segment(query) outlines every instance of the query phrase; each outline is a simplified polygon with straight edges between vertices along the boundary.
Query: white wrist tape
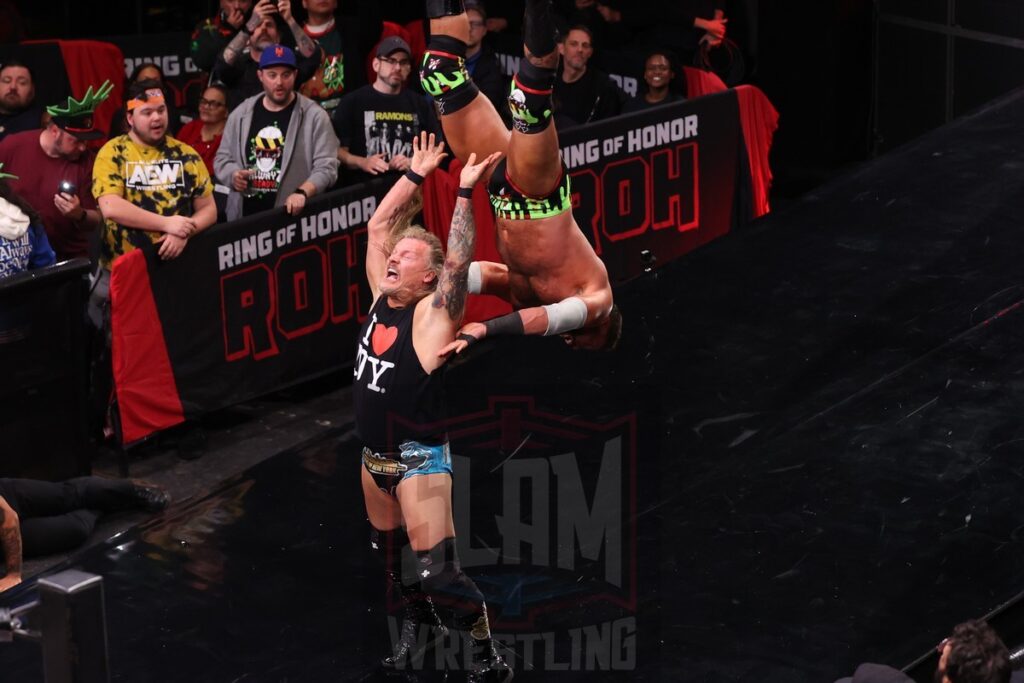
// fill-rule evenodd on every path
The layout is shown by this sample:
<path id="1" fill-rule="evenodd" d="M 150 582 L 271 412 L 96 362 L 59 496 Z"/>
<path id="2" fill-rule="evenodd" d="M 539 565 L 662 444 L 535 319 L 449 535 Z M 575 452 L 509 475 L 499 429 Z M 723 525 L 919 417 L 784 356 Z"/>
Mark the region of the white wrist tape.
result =
<path id="1" fill-rule="evenodd" d="M 554 304 L 542 306 L 547 314 L 548 321 L 545 336 L 563 333 L 581 328 L 585 324 L 588 312 L 586 304 L 580 299 L 576 297 L 571 297 Z"/>
<path id="2" fill-rule="evenodd" d="M 468 289 L 468 293 L 474 294 L 478 294 L 481 292 L 482 284 L 480 264 L 475 261 L 469 265 L 467 281 Z"/>

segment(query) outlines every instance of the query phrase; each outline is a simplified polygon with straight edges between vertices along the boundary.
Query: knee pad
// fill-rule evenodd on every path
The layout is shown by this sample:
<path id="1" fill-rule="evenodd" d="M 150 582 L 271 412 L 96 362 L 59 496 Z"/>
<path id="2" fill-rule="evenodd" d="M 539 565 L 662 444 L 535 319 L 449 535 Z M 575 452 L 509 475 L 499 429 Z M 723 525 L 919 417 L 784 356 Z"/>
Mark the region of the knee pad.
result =
<path id="1" fill-rule="evenodd" d="M 440 35 L 432 38 L 427 51 L 424 56 L 420 71 L 420 82 L 425 92 L 435 99 L 441 115 L 452 114 L 470 104 L 477 95 L 479 91 L 465 67 L 466 43 L 450 36 Z"/>
<path id="2" fill-rule="evenodd" d="M 546 69 L 533 65 L 524 58 L 520 63 L 519 71 L 513 78 L 508 101 L 513 121 L 513 126 L 516 131 L 527 134 L 534 134 L 542 132 L 550 125 L 552 113 L 552 90 L 555 73 L 554 69 Z"/>
<path id="3" fill-rule="evenodd" d="M 439 543 L 428 551 L 417 552 L 416 575 L 424 590 L 434 601 L 448 606 L 456 617 L 468 617 L 480 614 L 484 607 L 484 597 L 476 585 L 461 569 L 455 546 L 455 539 L 449 538 Z"/>

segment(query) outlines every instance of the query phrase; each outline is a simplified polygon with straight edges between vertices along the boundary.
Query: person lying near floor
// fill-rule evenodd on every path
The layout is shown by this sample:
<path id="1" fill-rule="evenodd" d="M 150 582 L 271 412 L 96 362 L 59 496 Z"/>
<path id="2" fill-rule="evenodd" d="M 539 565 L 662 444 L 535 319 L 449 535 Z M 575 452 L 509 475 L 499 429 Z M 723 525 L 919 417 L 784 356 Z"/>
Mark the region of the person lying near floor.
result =
<path id="1" fill-rule="evenodd" d="M 0 593 L 20 583 L 23 557 L 41 556 L 69 551 L 84 543 L 92 533 L 101 514 L 130 510 L 161 511 L 171 502 L 168 494 L 160 488 L 126 479 L 109 479 L 90 476 L 55 482 L 26 479 L 0 478 L 0 550 L 7 571 L 0 581 Z"/>

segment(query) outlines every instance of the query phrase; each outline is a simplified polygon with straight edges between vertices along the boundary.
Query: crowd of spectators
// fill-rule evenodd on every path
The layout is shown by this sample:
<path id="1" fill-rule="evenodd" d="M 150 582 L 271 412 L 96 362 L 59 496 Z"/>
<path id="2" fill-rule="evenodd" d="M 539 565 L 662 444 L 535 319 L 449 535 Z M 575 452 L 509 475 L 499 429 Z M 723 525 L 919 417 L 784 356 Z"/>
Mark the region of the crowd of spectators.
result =
<path id="1" fill-rule="evenodd" d="M 433 101 L 419 86 L 416 69 L 427 38 L 420 2 L 340 3 L 333 0 L 221 0 L 218 15 L 200 20 L 191 35 L 189 52 L 208 85 L 191 107 L 179 100 L 158 63 L 139 62 L 125 81 L 125 89 L 161 91 L 166 121 L 164 135 L 183 142 L 198 155 L 214 189 L 219 221 L 287 204 L 288 199 L 257 185 L 281 185 L 285 142 L 323 117 L 308 117 L 310 103 L 327 116 L 337 140 L 334 173 L 325 174 L 322 142 L 329 139 L 317 127 L 316 178 L 292 178 L 283 185 L 310 194 L 406 170 L 412 139 L 422 130 L 441 133 Z M 725 40 L 727 21 L 722 0 L 552 0 L 560 24 L 562 61 L 553 96 L 559 130 L 685 99 L 686 88 L 681 65 L 694 63 L 694 55 Z M 82 256 L 101 262 L 101 244 L 112 244 L 96 201 L 93 168 L 100 136 L 90 127 L 88 134 L 55 123 L 35 94 L 35 77 L 29 64 L 10 58 L 0 66 L 0 161 L 12 177 L 1 182 L 9 198 L 24 202 L 59 261 Z M 496 45 L 518 45 L 522 21 L 522 0 L 466 0 L 471 29 L 466 64 L 477 85 L 505 118 L 509 78 L 497 55 Z M 260 60 L 269 46 L 284 47 L 294 60 L 287 95 L 297 101 L 274 113 L 259 104 L 270 94 Z M 608 72 L 622 71 L 615 61 L 624 53 L 647 55 L 637 91 L 631 98 Z M 111 140 L 131 134 L 133 114 L 123 106 L 113 117 L 105 136 Z M 230 142 L 220 169 L 215 160 L 224 141 Z M 294 109 L 300 128 L 287 130 Z M 257 186 L 256 197 L 241 196 Z M 322 187 L 329 174 L 332 187 Z"/>
<path id="2" fill-rule="evenodd" d="M 36 88 L 48 67 L 33 66 L 27 52 L 8 51 L 0 67 L 0 279 L 74 258 L 90 260 L 92 269 L 88 317 L 96 331 L 90 396 L 109 396 L 109 281 L 113 262 L 131 250 L 154 243 L 159 257 L 172 260 L 186 251 L 192 237 L 209 226 L 279 207 L 300 215 L 310 197 L 340 187 L 408 171 L 413 141 L 423 130 L 442 136 L 435 103 L 420 87 L 417 70 L 429 36 L 421 0 L 384 0 L 367 4 L 332 0 L 220 0 L 219 12 L 196 23 L 186 50 L 203 75 L 184 89 L 157 62 L 133 60 L 131 74 L 109 73 L 108 82 L 123 80 L 124 95 L 110 120 L 99 123 L 94 112 L 114 88 L 109 82 L 71 95 L 64 104 L 40 101 Z M 682 63 L 690 63 L 692 50 L 721 43 L 727 25 L 721 0 L 635 0 L 627 5 L 609 0 L 553 0 L 560 26 L 562 63 L 552 97 L 559 130 L 686 98 Z M 510 127 L 511 119 L 506 99 L 521 44 L 523 0 L 465 0 L 470 29 L 465 64 L 477 85 Z M 638 55 L 648 55 L 639 90 L 632 99 L 609 74 L 637 71 Z M 97 398 L 92 433 L 111 416 L 106 399 Z M 161 175 L 173 168 L 181 175 L 171 180 Z M 40 91 L 53 93 L 52 83 L 44 80 Z"/>
<path id="3" fill-rule="evenodd" d="M 218 14 L 197 22 L 187 47 L 206 87 L 191 92 L 199 101 L 187 102 L 159 64 L 143 60 L 123 82 L 124 96 L 111 120 L 100 125 L 93 114 L 112 89 L 109 82 L 57 104 L 38 101 L 32 64 L 8 57 L 0 69 L 0 278 L 74 258 L 89 258 L 93 268 L 89 316 L 103 345 L 109 342 L 108 286 L 112 262 L 133 249 L 153 243 L 161 259 L 172 259 L 187 251 L 190 239 L 211 225 L 279 207 L 300 215 L 310 197 L 339 187 L 409 170 L 413 140 L 422 130 L 442 135 L 435 104 L 419 85 L 418 71 L 429 33 L 420 1 L 360 3 L 315 0 L 221 0 Z M 554 0 L 560 25 L 562 62 L 553 95 L 559 130 L 686 98 L 681 63 L 688 63 L 688 52 L 723 40 L 727 24 L 721 0 L 635 0 L 628 5 L 610 0 Z M 470 26 L 466 66 L 480 89 L 510 125 L 506 99 L 514 63 L 521 51 L 522 0 L 465 0 Z M 648 54 L 639 92 L 631 99 L 609 74 L 626 70 L 616 61 L 624 49 L 638 60 Z M 94 379 L 93 393 L 110 393 L 103 381 Z M 181 177 L 162 177 L 173 168 Z"/>

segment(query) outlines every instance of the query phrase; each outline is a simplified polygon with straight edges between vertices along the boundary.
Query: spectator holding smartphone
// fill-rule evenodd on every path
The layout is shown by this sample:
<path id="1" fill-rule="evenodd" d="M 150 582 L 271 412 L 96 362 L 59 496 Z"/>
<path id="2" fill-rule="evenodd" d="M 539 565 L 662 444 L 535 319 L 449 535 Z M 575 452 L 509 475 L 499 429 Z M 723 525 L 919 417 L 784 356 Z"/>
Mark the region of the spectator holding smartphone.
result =
<path id="1" fill-rule="evenodd" d="M 195 65 L 206 73 L 212 71 L 217 59 L 231 40 L 242 29 L 250 15 L 253 5 L 253 0 L 220 0 L 220 12 L 214 17 L 206 18 L 196 27 L 191 36 L 190 53 Z"/>
<path id="2" fill-rule="evenodd" d="M 47 108 L 51 118 L 46 128 L 13 134 L 0 141 L 0 162 L 10 168 L 17 168 L 19 178 L 11 181 L 11 187 L 38 212 L 50 242 L 59 260 L 90 256 L 90 237 L 95 234 L 102 219 L 90 189 L 95 156 L 86 143 L 105 137 L 104 133 L 95 127 L 93 117 L 94 109 L 107 98 L 112 87 L 108 81 L 95 92 L 91 86 L 80 101 L 70 96 L 64 106 L 55 105 Z"/>
<path id="3" fill-rule="evenodd" d="M 260 58 L 265 48 L 275 44 L 296 45 L 296 87 L 310 79 L 320 66 L 321 51 L 314 40 L 305 32 L 292 15 L 290 0 L 259 0 L 253 8 L 252 14 L 242 28 L 223 49 L 213 69 L 212 79 L 225 85 L 228 89 L 228 105 L 233 110 L 246 99 L 262 92 L 263 86 L 258 75 Z"/>

